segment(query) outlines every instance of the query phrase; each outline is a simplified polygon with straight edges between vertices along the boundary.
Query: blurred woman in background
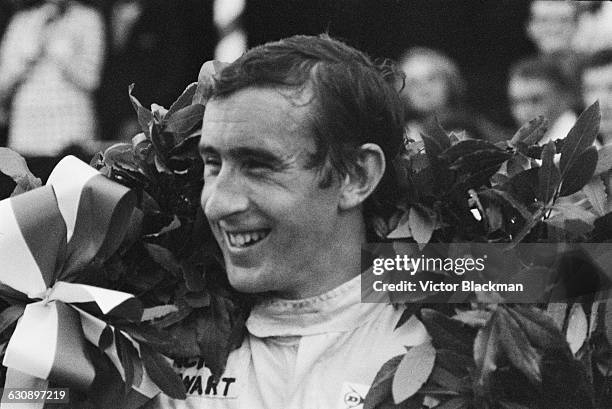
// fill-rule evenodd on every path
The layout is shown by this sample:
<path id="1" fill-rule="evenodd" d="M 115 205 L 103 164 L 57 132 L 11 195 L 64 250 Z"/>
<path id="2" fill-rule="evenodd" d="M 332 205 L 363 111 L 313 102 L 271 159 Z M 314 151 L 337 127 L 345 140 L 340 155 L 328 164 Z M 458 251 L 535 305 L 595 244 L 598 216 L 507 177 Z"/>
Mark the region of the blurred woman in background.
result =
<path id="1" fill-rule="evenodd" d="M 9 107 L 10 112 L 8 146 L 26 156 L 36 158 L 54 158 L 68 146 L 77 144 L 85 148 L 95 140 L 97 132 L 97 121 L 93 95 L 99 84 L 105 46 L 105 34 L 102 14 L 95 8 L 87 3 L 74 0 L 48 0 L 34 3 L 27 0 L 13 0 L 19 7 L 8 26 L 0 46 L 0 102 Z"/>
<path id="2" fill-rule="evenodd" d="M 420 133 L 428 133 L 438 120 L 446 131 L 465 131 L 466 137 L 497 141 L 505 138 L 505 133 L 498 127 L 477 113 L 467 107 L 466 99 L 467 85 L 454 61 L 447 56 L 437 51 L 421 47 L 410 48 L 399 60 L 399 65 L 405 76 L 405 85 L 401 92 L 401 96 L 406 106 L 408 135 L 410 139 L 417 141 L 421 139 Z"/>

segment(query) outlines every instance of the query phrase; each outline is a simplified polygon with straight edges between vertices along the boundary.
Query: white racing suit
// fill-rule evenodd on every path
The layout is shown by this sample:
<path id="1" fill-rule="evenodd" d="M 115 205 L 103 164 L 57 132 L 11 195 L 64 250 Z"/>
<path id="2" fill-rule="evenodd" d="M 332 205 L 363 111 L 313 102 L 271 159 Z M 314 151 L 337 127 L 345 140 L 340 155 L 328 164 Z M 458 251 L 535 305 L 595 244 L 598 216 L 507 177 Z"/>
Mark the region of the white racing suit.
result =
<path id="1" fill-rule="evenodd" d="M 394 330 L 403 310 L 389 304 L 360 302 L 360 276 L 322 295 L 302 300 L 270 300 L 255 307 L 247 321 L 248 335 L 241 347 L 230 354 L 225 371 L 217 385 L 203 362 L 196 360 L 175 365 L 187 389 L 186 401 L 173 400 L 162 394 L 150 406 L 159 408 L 250 409 L 361 409 L 368 390 L 381 366 L 391 358 L 406 352 L 405 346 L 414 346 L 429 340 L 423 324 L 414 316 L 404 325 Z"/>

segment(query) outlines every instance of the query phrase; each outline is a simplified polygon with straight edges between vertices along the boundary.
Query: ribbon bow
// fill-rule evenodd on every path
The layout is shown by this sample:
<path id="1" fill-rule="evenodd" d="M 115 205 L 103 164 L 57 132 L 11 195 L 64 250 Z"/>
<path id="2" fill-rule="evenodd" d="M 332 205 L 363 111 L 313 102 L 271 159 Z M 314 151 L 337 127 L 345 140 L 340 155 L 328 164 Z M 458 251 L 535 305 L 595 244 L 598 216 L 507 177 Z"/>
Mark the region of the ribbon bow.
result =
<path id="1" fill-rule="evenodd" d="M 134 194 L 127 188 L 109 180 L 92 168 L 74 157 L 69 156 L 60 161 L 50 176 L 47 185 L 0 202 L 0 282 L 14 291 L 24 294 L 32 301 L 26 307 L 7 346 L 3 363 L 8 368 L 5 388 L 45 388 L 48 380 L 83 390 L 91 386 L 96 375 L 94 366 L 86 351 L 86 341 L 98 344 L 106 323 L 76 307 L 71 303 L 94 303 L 103 314 L 131 311 L 137 315 L 143 313 L 139 301 L 130 294 L 98 287 L 68 282 L 91 262 L 104 260 L 116 251 L 126 232 L 135 203 Z M 145 375 L 138 391 L 149 398 L 160 391 Z M 114 343 L 106 352 L 123 376 Z M 15 405 L 20 408 L 37 408 L 43 405 L 42 401 L 29 406 Z M 3 402 L 2 409 L 13 406 Z"/>

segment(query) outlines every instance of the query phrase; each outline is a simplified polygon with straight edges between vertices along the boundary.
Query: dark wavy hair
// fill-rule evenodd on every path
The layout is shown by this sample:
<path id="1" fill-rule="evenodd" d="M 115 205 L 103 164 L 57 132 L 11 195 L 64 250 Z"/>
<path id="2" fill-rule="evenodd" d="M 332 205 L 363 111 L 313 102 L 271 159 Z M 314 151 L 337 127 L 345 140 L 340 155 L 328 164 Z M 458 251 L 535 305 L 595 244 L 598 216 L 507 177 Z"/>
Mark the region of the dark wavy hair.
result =
<path id="1" fill-rule="evenodd" d="M 376 143 L 383 150 L 387 164 L 383 178 L 372 195 L 364 203 L 364 216 L 377 215 L 386 218 L 394 209 L 398 188 L 396 176 L 392 164 L 402 145 L 404 130 L 404 110 L 395 86 L 402 74 L 389 62 L 375 63 L 364 53 L 326 35 L 314 36 L 298 35 L 253 48 L 220 72 L 215 79 L 213 98 L 221 98 L 248 87 L 261 86 L 300 91 L 308 87 L 313 90 L 311 128 L 317 151 L 311 159 L 311 166 L 320 170 L 322 174 L 320 187 L 329 187 L 335 178 L 341 178 L 354 171 L 359 146 L 366 143 Z"/>

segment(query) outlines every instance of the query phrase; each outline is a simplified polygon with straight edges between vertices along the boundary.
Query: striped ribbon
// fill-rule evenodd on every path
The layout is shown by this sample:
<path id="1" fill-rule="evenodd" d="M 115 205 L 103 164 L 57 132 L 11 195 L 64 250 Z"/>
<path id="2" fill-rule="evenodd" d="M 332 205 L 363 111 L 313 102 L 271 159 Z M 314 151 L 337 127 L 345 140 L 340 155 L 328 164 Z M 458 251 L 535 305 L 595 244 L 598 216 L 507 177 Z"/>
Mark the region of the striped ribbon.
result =
<path id="1" fill-rule="evenodd" d="M 1 409 L 16 408 L 26 409 L 43 408 L 44 401 L 28 404 L 7 402 L 6 391 L 10 388 L 46 388 L 49 381 L 85 391 L 92 385 L 96 372 L 86 350 L 86 342 L 98 345 L 106 323 L 80 309 L 71 303 L 94 303 L 103 314 L 125 316 L 125 311 L 131 311 L 138 319 L 143 310 L 139 302 L 132 294 L 70 282 L 89 262 L 105 260 L 116 251 L 126 233 L 135 203 L 134 194 L 127 188 L 111 181 L 83 162 L 69 155 L 57 165 L 50 176 L 47 185 L 0 202 L 0 280 L 2 284 L 30 299 L 7 346 L 3 363 L 8 369 Z M 134 388 L 143 402 L 160 392 L 145 373 L 141 384 Z M 114 342 L 105 352 L 125 379 Z"/>

